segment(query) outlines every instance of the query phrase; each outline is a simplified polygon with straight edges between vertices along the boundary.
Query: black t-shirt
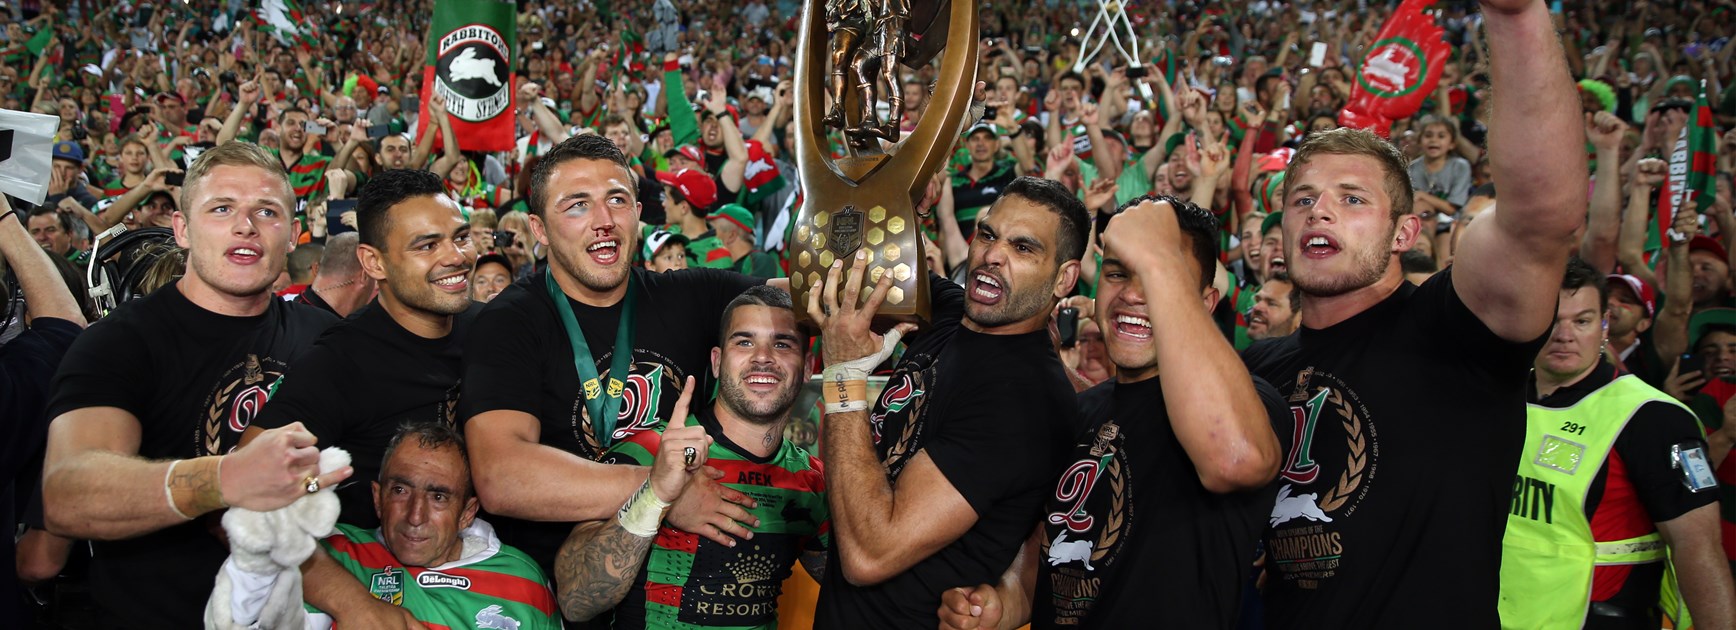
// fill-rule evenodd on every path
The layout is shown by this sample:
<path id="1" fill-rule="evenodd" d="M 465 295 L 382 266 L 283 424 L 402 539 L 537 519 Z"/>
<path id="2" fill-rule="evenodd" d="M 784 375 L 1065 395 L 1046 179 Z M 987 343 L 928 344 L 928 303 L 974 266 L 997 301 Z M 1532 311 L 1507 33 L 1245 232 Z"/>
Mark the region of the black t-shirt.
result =
<path id="1" fill-rule="evenodd" d="M 833 546 L 816 612 L 816 628 L 933 627 L 942 594 L 948 588 L 997 582 L 1029 535 L 1062 463 L 1077 417 L 1075 396 L 1046 331 L 1013 336 L 979 334 L 962 327 L 964 289 L 931 273 L 933 308 L 930 326 L 912 339 L 875 405 L 871 417 L 877 453 L 893 484 L 916 453 L 925 451 L 943 475 L 976 512 L 978 520 L 964 535 L 899 575 L 877 585 L 860 587 L 849 584 L 839 569 L 838 544 Z M 849 500 L 834 492 L 831 501 Z"/>
<path id="2" fill-rule="evenodd" d="M 1206 489 L 1172 428 L 1158 377 L 1135 383 L 1106 382 L 1078 395 L 1082 428 L 1074 442 L 1070 465 L 1060 476 L 1045 508 L 1033 622 L 1035 628 L 1234 628 L 1277 486 L 1219 495 Z M 1274 387 L 1255 376 L 1254 385 L 1275 430 L 1287 439 L 1290 413 Z"/>
<path id="3" fill-rule="evenodd" d="M 618 463 L 604 458 L 605 450 L 596 444 L 569 341 L 545 286 L 545 271 L 510 285 L 482 310 L 465 346 L 464 372 L 458 417 L 461 424 L 486 411 L 509 410 L 531 414 L 541 422 L 539 442 L 588 459 Z M 696 377 L 695 405 L 708 403 L 714 382 L 709 372 L 710 350 L 717 345 L 722 309 L 745 289 L 765 281 L 726 271 L 694 269 L 657 274 L 636 268 L 631 271 L 638 285 L 634 318 L 633 355 L 614 435 L 617 442 L 657 428 L 672 412 L 687 375 Z M 497 516 L 491 518 L 504 543 L 516 546 L 550 570 L 559 546 L 570 532 L 573 523 L 531 522 Z M 623 304 L 599 308 L 567 299 L 584 334 L 599 375 L 609 371 Z"/>
<path id="4" fill-rule="evenodd" d="M 1243 354 L 1253 373 L 1273 383 L 1290 404 L 1292 444 L 1278 479 L 1279 490 L 1267 533 L 1266 621 L 1271 628 L 1498 628 L 1497 604 L 1501 545 L 1525 428 L 1526 374 L 1544 338 L 1521 344 L 1505 341 L 1488 329 L 1457 296 L 1450 267 L 1417 287 L 1406 282 L 1389 298 L 1334 326 L 1256 343 Z"/>
<path id="5" fill-rule="evenodd" d="M 319 439 L 318 448 L 337 446 L 349 451 L 356 473 L 337 490 L 342 506 L 339 522 L 370 529 L 379 526 L 370 483 L 378 479 L 386 449 L 401 425 L 410 422 L 454 422 L 459 391 L 463 342 L 482 305 L 477 303 L 455 317 L 450 335 L 439 339 L 425 339 L 405 329 L 376 301 L 329 329 L 294 366 L 295 378 L 286 378 L 255 424 L 268 430 L 299 421 Z"/>
<path id="6" fill-rule="evenodd" d="M 264 315 L 239 318 L 217 314 L 194 305 L 172 284 L 144 298 L 129 303 L 93 325 L 74 342 L 55 377 L 48 414 L 52 419 L 81 408 L 115 407 L 134 415 L 141 427 L 138 456 L 148 459 L 182 459 L 229 453 L 261 411 L 277 382 L 336 318 L 322 311 L 273 298 Z M 94 542 L 90 582 L 93 597 L 128 628 L 198 628 L 217 570 L 229 552 L 213 532 L 220 529 L 218 512 L 196 520 L 126 540 Z"/>
<path id="7" fill-rule="evenodd" d="M 1712 491 L 1692 492 L 1685 483 L 1682 471 L 1673 464 L 1672 448 L 1683 443 L 1705 448 L 1705 435 L 1692 412 L 1667 402 L 1652 401 L 1638 407 L 1628 419 L 1613 445 L 1614 457 L 1620 460 L 1626 483 L 1632 487 L 1632 495 L 1652 523 L 1673 520 L 1693 510 L 1718 502 L 1718 492 Z M 1631 571 L 1616 595 L 1604 601 L 1615 603 L 1630 611 L 1645 611 L 1656 605 L 1658 589 L 1664 572 L 1664 562 L 1631 565 Z M 1528 393 L 1532 402 L 1546 408 L 1559 409 L 1571 407 L 1617 378 L 1615 368 L 1606 360 L 1601 360 L 1592 372 L 1579 382 L 1559 389 L 1539 401 L 1534 388 Z M 1587 490 L 1583 507 L 1588 522 L 1592 522 L 1605 497 L 1611 468 L 1606 458 Z M 1612 510 L 1629 506 L 1612 506 Z"/>

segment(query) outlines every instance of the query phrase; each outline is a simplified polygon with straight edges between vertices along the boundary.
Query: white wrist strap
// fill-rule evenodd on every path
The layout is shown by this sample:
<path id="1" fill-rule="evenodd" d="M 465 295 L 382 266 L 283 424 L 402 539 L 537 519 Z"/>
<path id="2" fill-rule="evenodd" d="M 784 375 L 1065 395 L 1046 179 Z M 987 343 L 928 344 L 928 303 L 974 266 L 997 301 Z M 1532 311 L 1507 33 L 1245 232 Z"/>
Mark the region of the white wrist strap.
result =
<path id="1" fill-rule="evenodd" d="M 872 370 L 893 354 L 903 333 L 895 328 L 885 333 L 881 349 L 874 354 L 856 359 L 839 363 L 825 367 L 823 373 L 824 380 L 828 382 L 858 380 L 865 380 Z"/>
<path id="2" fill-rule="evenodd" d="M 659 499 L 651 488 L 649 479 L 638 489 L 623 506 L 618 515 L 618 522 L 627 532 L 641 538 L 651 538 L 658 532 L 664 513 L 671 505 Z"/>

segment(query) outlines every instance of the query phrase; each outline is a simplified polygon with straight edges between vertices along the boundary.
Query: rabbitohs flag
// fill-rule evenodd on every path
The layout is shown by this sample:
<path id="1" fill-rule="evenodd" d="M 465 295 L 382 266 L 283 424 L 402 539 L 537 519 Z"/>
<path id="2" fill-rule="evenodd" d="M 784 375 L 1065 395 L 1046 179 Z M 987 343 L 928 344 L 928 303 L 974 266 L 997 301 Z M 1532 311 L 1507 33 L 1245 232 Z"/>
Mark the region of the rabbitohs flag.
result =
<path id="1" fill-rule="evenodd" d="M 1440 73 L 1450 54 L 1450 48 L 1443 40 L 1443 30 L 1425 10 L 1436 0 L 1403 0 L 1382 28 L 1358 69 L 1350 98 L 1339 116 L 1339 123 L 1347 127 L 1367 129 L 1383 137 L 1389 136 L 1391 122 L 1414 115 L 1437 86 Z"/>
<path id="2" fill-rule="evenodd" d="M 1717 132 L 1712 110 L 1707 101 L 1705 82 L 1703 81 L 1693 112 L 1670 153 L 1668 175 L 1659 193 L 1659 207 L 1653 232 L 1664 235 L 1671 228 L 1677 209 L 1692 205 L 1701 215 L 1709 210 L 1715 198 L 1714 188 Z"/>
<path id="3" fill-rule="evenodd" d="M 453 117 L 452 128 L 461 149 L 468 151 L 508 151 L 514 147 L 514 47 L 516 40 L 515 3 L 490 0 L 436 0 L 428 36 L 417 133 L 421 134 L 432 119 L 428 111 L 433 93 L 445 97 L 447 111 Z"/>
<path id="4" fill-rule="evenodd" d="M 311 28 L 294 0 L 262 0 L 254 15 L 260 31 L 271 34 L 277 41 L 287 46 L 296 46 L 305 50 L 312 50 L 317 46 L 310 32 Z"/>

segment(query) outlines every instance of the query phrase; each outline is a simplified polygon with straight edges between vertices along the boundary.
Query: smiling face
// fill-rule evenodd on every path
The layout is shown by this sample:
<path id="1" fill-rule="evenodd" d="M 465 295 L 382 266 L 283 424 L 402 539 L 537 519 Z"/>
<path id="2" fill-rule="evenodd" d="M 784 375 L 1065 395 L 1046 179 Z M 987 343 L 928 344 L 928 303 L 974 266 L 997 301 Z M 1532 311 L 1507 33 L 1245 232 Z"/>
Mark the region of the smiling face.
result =
<path id="1" fill-rule="evenodd" d="M 1261 287 L 1255 298 L 1255 302 L 1248 315 L 1247 333 L 1250 338 L 1256 340 L 1286 336 L 1294 331 L 1299 322 L 1299 312 L 1291 307 L 1290 293 L 1295 289 L 1290 282 L 1269 278 Z"/>
<path id="2" fill-rule="evenodd" d="M 472 300 L 485 303 L 490 301 L 507 288 L 512 282 L 511 272 L 503 265 L 495 261 L 491 261 L 480 265 L 476 268 L 472 278 Z"/>
<path id="3" fill-rule="evenodd" d="M 383 464 L 380 480 L 373 483 L 375 505 L 381 524 L 382 541 L 396 559 L 407 566 L 424 567 L 438 566 L 458 559 L 462 551 L 461 532 L 473 522 L 479 503 L 471 491 L 468 469 L 455 443 L 432 448 L 422 447 L 415 438 L 406 438 Z"/>
<path id="4" fill-rule="evenodd" d="M 1535 359 L 1534 366 L 1539 372 L 1558 382 L 1570 381 L 1595 366 L 1602 350 L 1605 319 L 1597 288 L 1586 286 L 1581 288 L 1560 290 L 1556 320 L 1547 343 Z"/>
<path id="5" fill-rule="evenodd" d="M 1692 299 L 1697 304 L 1705 304 L 1720 298 L 1727 292 L 1729 270 L 1728 263 L 1709 251 L 1703 250 L 1692 250 L 1689 255 L 1689 260 L 1692 270 Z"/>
<path id="6" fill-rule="evenodd" d="M 1736 375 L 1736 333 L 1725 329 L 1713 329 L 1703 334 L 1696 344 L 1694 352 L 1703 357 L 1708 378 L 1729 378 Z"/>
<path id="7" fill-rule="evenodd" d="M 1379 160 L 1370 156 L 1351 154 L 1316 154 L 1306 163 L 1292 168 L 1283 221 L 1285 263 L 1296 285 L 1310 296 L 1336 296 L 1369 286 L 1394 269 L 1397 255 L 1404 250 L 1401 244 L 1414 239 L 1418 226 L 1416 219 L 1408 216 L 1396 224 L 1392 214 L 1393 202 L 1386 189 Z"/>
<path id="8" fill-rule="evenodd" d="M 376 162 L 381 166 L 388 169 L 399 169 L 406 168 L 411 157 L 411 148 L 408 140 L 396 134 L 386 136 L 380 140 L 380 149 L 375 158 Z"/>
<path id="9" fill-rule="evenodd" d="M 363 269 L 380 283 L 382 300 L 394 301 L 410 309 L 437 316 L 454 315 L 464 311 L 470 304 L 470 274 L 477 255 L 470 237 L 471 228 L 464 220 L 457 204 L 446 195 L 408 197 L 386 210 L 387 228 L 382 246 L 378 249 L 366 244 L 359 245 Z"/>
<path id="10" fill-rule="evenodd" d="M 1109 359 L 1116 366 L 1116 376 L 1119 382 L 1137 382 L 1158 374 L 1158 347 L 1152 332 L 1151 313 L 1139 275 L 1122 264 L 1112 247 L 1104 252 L 1097 298 L 1096 320 L 1103 333 Z M 1202 290 L 1203 308 L 1210 309 L 1216 301 L 1217 291 L 1209 286 Z M 1187 257 L 1186 269 L 1177 271 L 1196 279 L 1201 272 L 1193 257 Z"/>
<path id="11" fill-rule="evenodd" d="M 278 130 L 281 137 L 281 148 L 289 150 L 299 150 L 306 143 L 306 128 L 309 118 L 305 112 L 299 111 L 291 111 L 281 116 Z"/>
<path id="12" fill-rule="evenodd" d="M 1421 146 L 1423 155 L 1431 159 L 1438 159 L 1446 155 L 1454 143 L 1454 137 L 1450 128 L 1444 124 L 1432 124 L 1423 128 L 1421 136 Z"/>
<path id="13" fill-rule="evenodd" d="M 1002 195 L 991 207 L 986 217 L 980 218 L 975 236 L 970 245 L 969 263 L 971 271 L 965 287 L 967 291 L 966 314 L 968 319 L 985 329 L 1024 323 L 1036 318 L 1046 318 L 1050 306 L 1057 295 L 1064 266 L 1058 266 L 1055 259 L 1060 220 L 1057 213 L 1035 202 L 1016 195 Z M 1068 261 L 1067 265 L 1077 266 L 1077 261 Z"/>
<path id="14" fill-rule="evenodd" d="M 609 160 L 580 158 L 567 161 L 554 166 L 548 177 L 545 196 L 549 201 L 540 216 L 530 216 L 531 226 L 538 241 L 550 248 L 552 261 L 551 272 L 577 282 L 592 291 L 609 292 L 619 288 L 626 279 L 631 265 L 631 257 L 624 253 L 634 251 L 640 208 L 634 197 L 631 173 L 625 168 Z"/>
<path id="15" fill-rule="evenodd" d="M 291 228 L 292 193 L 286 180 L 260 167 L 248 165 L 221 165 L 214 167 L 196 180 L 188 179 L 187 205 L 174 215 L 173 224 L 177 245 L 187 249 L 189 273 L 183 278 L 183 282 L 233 297 L 248 298 L 267 291 L 287 266 L 287 254 L 293 247 L 294 232 Z"/>
<path id="16" fill-rule="evenodd" d="M 755 425 L 767 425 L 787 417 L 796 397 L 808 377 L 804 369 L 803 340 L 797 328 L 793 311 L 785 308 L 748 304 L 733 308 L 722 345 L 712 350 L 712 367 L 719 380 L 719 403 L 736 416 Z"/>
<path id="17" fill-rule="evenodd" d="M 1630 285 L 1625 282 L 1612 278 L 1609 284 L 1610 289 L 1607 309 L 1611 335 L 1622 336 L 1638 332 L 1643 332 L 1650 327 L 1651 321 L 1642 300 L 1635 295 Z"/>

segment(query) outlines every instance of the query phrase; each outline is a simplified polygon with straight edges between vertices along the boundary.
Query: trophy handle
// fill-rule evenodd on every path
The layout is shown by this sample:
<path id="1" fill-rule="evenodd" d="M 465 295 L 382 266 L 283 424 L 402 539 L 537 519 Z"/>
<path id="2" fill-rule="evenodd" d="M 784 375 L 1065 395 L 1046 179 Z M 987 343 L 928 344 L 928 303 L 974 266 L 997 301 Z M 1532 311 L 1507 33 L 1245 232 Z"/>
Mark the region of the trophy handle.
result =
<path id="1" fill-rule="evenodd" d="M 799 29 L 794 84 L 796 99 L 796 164 L 803 177 L 813 177 L 825 171 L 858 187 L 883 172 L 891 181 L 924 183 L 951 155 L 952 141 L 940 142 L 946 134 L 957 135 L 963 128 L 976 82 L 978 25 L 976 0 L 951 0 L 947 46 L 941 60 L 938 83 L 927 111 L 914 130 L 903 139 L 901 146 L 928 148 L 920 151 L 898 151 L 880 161 L 857 178 L 845 173 L 829 156 L 826 127 L 820 122 L 825 113 L 825 91 L 830 37 L 825 29 L 823 0 L 805 0 Z M 814 42 L 825 44 L 816 50 Z"/>

